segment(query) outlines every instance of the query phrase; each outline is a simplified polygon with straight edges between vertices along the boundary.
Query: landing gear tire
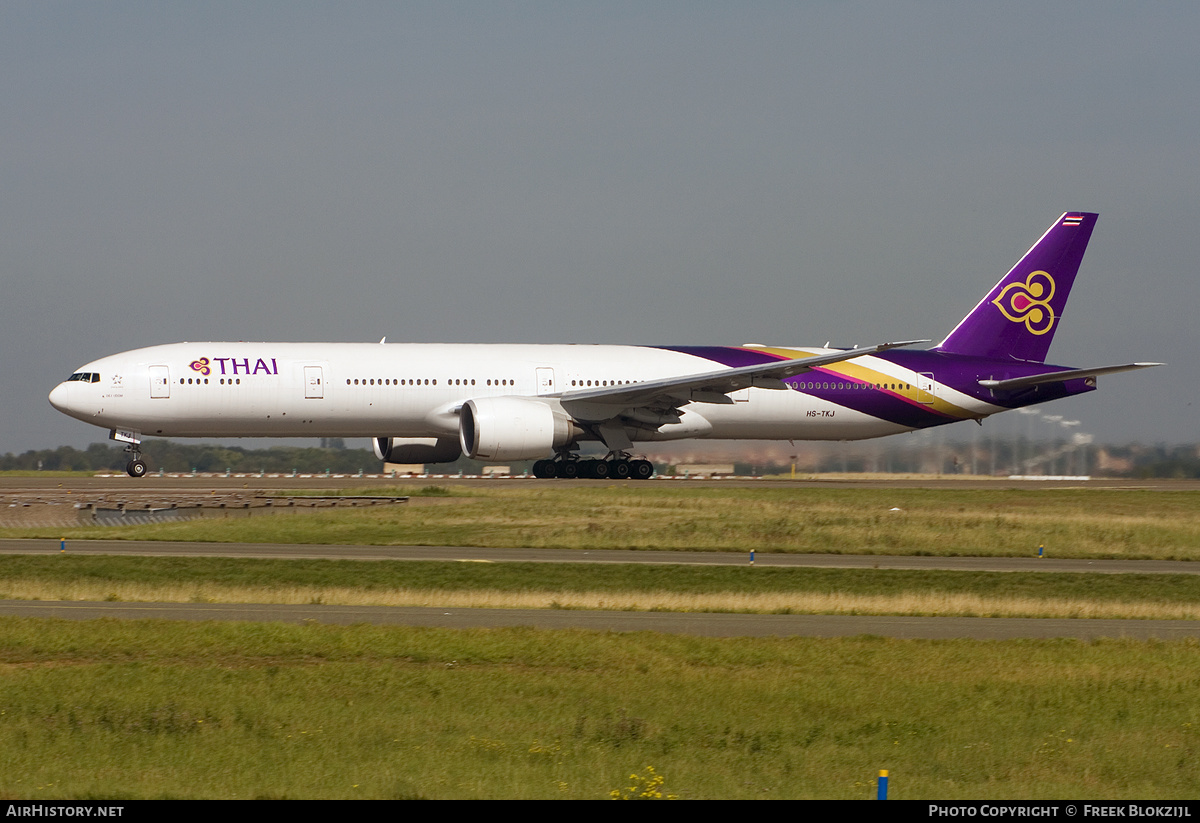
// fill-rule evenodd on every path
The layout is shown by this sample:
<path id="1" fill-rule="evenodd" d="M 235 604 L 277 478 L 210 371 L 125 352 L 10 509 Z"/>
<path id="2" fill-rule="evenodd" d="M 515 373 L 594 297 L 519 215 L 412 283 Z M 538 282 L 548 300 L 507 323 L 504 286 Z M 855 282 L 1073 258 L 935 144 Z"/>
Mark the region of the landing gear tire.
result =
<path id="1" fill-rule="evenodd" d="M 540 460 L 533 464 L 532 472 L 535 477 L 542 478 L 556 477 L 563 479 L 589 478 L 594 479 L 625 479 L 644 480 L 654 476 L 654 467 L 650 461 L 641 459 L 630 460 L 618 458 L 610 460 L 582 459 Z"/>
<path id="2" fill-rule="evenodd" d="M 629 465 L 631 472 L 630 476 L 634 479 L 641 480 L 649 479 L 654 473 L 653 465 L 649 460 L 638 460 L 630 461 Z"/>
<path id="3" fill-rule="evenodd" d="M 145 462 L 139 459 L 130 460 L 126 467 L 126 471 L 129 476 L 133 478 L 140 478 L 144 477 L 147 471 L 147 467 Z"/>

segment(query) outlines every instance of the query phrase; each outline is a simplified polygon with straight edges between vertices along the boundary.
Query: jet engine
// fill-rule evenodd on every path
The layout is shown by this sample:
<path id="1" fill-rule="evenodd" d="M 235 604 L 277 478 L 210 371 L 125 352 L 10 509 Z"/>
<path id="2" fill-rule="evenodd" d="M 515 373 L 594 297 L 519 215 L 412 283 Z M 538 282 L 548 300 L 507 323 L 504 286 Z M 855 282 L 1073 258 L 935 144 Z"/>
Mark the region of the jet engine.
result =
<path id="1" fill-rule="evenodd" d="M 451 437 L 429 438 L 410 438 L 376 437 L 372 439 L 375 455 L 385 462 L 402 464 L 431 463 L 446 463 L 456 461 L 462 454 L 457 439 Z"/>
<path id="2" fill-rule="evenodd" d="M 484 461 L 538 459 L 550 456 L 554 448 L 565 446 L 583 433 L 566 414 L 542 402 L 516 397 L 475 398 L 466 402 L 461 409 L 459 441 L 463 452 L 472 458 Z"/>

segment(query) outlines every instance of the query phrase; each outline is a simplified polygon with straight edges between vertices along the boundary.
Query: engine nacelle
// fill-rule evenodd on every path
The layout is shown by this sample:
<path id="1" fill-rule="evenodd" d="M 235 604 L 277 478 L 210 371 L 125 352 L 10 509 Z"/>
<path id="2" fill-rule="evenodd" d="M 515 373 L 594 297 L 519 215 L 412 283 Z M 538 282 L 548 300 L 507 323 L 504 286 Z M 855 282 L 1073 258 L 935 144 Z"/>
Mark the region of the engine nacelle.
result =
<path id="1" fill-rule="evenodd" d="M 555 448 L 567 445 L 582 431 L 562 412 L 543 402 L 515 397 L 474 398 L 465 403 L 460 412 L 460 431 L 459 444 L 466 455 L 474 459 L 488 461 L 538 459 L 549 457 Z"/>
<path id="2" fill-rule="evenodd" d="M 372 439 L 375 455 L 384 462 L 403 464 L 447 463 L 457 460 L 462 454 L 458 441 L 454 437 L 431 438 L 410 438 L 376 437 Z"/>

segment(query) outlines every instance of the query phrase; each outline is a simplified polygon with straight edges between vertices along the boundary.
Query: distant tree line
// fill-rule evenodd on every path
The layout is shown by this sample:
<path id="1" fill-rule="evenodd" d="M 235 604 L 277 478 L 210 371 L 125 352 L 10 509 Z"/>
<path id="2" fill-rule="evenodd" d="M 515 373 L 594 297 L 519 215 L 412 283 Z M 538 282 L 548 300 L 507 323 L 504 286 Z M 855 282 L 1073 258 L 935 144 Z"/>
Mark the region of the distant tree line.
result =
<path id="1" fill-rule="evenodd" d="M 365 449 L 325 448 L 285 446 L 257 449 L 207 444 L 182 444 L 168 440 L 148 439 L 142 443 L 142 457 L 151 471 L 186 472 L 193 470 L 200 472 L 272 472 L 336 473 L 379 472 L 381 463 L 373 452 Z M 33 450 L 17 455 L 9 453 L 0 458 L 0 471 L 82 471 L 123 470 L 130 458 L 122 445 L 95 443 L 83 450 L 64 445 L 56 449 Z"/>
<path id="2" fill-rule="evenodd" d="M 150 439 L 142 443 L 142 454 L 151 472 L 207 472 L 334 473 L 381 472 L 382 464 L 369 449 L 346 449 L 341 439 L 324 439 L 322 447 L 281 446 L 256 449 L 208 444 L 183 444 L 168 440 Z M 807 460 L 797 467 L 799 472 L 886 472 L 1007 474 L 1020 464 L 1029 447 L 1002 441 L 993 444 L 994 454 L 981 445 L 972 452 L 967 444 L 948 443 L 936 448 L 889 448 L 872 455 L 848 452 L 831 445 L 815 464 Z M 1200 478 L 1200 448 L 1196 445 L 1137 445 L 1092 447 L 1119 461 L 1120 468 L 1098 466 L 1094 452 L 1073 469 L 1099 475 L 1150 478 Z M 82 450 L 68 446 L 0 456 L 0 471 L 123 471 L 129 457 L 121 444 L 96 443 Z M 734 462 L 736 475 L 789 474 L 791 463 L 765 460 L 757 463 Z M 428 467 L 440 474 L 479 474 L 485 464 L 463 457 L 454 463 Z M 509 461 L 513 473 L 529 471 L 530 461 Z M 1061 463 L 1039 469 L 1043 473 L 1064 473 Z M 655 460 L 659 472 L 673 473 L 666 463 Z"/>
<path id="3" fill-rule="evenodd" d="M 1133 454 L 1133 468 L 1126 475 L 1141 478 L 1175 478 L 1179 479 L 1200 478 L 1200 450 L 1195 446 L 1184 446 L 1174 447 L 1158 446 Z"/>
<path id="4" fill-rule="evenodd" d="M 1163 444 L 1151 446 L 1141 444 L 1094 446 L 1079 450 L 1074 459 L 1069 461 L 1063 442 L 1031 444 L 1013 440 L 986 444 L 946 443 L 936 447 L 895 446 L 871 452 L 853 451 L 829 443 L 815 462 L 809 460 L 797 467 L 801 473 L 876 472 L 886 473 L 991 474 L 1027 473 L 1036 474 L 1084 473 L 1098 476 L 1145 478 L 1200 479 L 1200 446 L 1193 444 L 1171 446 Z M 734 474 L 753 476 L 787 474 L 791 469 L 789 462 L 765 460 L 757 463 L 734 462 Z M 1037 459 L 1038 454 L 1059 455 L 1045 463 Z M 1104 466 L 1097 457 L 1101 452 L 1108 458 Z"/>

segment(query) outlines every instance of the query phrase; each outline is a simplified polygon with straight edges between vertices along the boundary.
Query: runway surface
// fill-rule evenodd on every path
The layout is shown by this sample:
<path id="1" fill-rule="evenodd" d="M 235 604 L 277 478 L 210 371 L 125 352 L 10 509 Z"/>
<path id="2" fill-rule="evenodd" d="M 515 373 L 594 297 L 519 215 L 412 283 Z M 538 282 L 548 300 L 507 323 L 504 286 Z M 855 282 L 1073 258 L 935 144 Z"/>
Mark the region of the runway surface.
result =
<path id="1" fill-rule="evenodd" d="M 814 615 L 749 615 L 694 613 L 552 610 L 408 608 L 292 605 L 0 601 L 0 615 L 87 620 L 97 618 L 191 620 L 272 621 L 299 623 L 397 625 L 459 629 L 474 628 L 526 627 L 557 630 L 570 629 L 620 632 L 649 631 L 710 637 L 829 637 L 871 635 L 899 638 L 1000 640 L 1024 638 L 1069 638 L 1088 640 L 1103 638 L 1168 639 L 1200 638 L 1200 621 L 1098 620 Z"/>
<path id="2" fill-rule="evenodd" d="M 514 562 L 711 565 L 750 565 L 749 553 L 602 550 L 509 549 L 442 546 L 392 546 L 169 542 L 108 540 L 67 540 L 66 553 L 155 556 L 374 560 L 427 560 L 473 562 Z M 1010 572 L 1182 574 L 1200 574 L 1200 563 L 1184 561 L 1139 560 L 1081 560 L 1045 558 L 779 554 L 756 552 L 754 566 L 910 570 L 951 570 L 981 572 Z M 0 539 L 0 554 L 60 554 L 62 545 L 59 540 L 30 540 Z"/>

